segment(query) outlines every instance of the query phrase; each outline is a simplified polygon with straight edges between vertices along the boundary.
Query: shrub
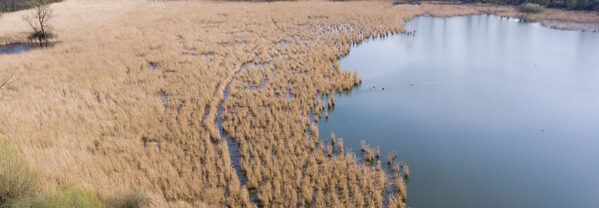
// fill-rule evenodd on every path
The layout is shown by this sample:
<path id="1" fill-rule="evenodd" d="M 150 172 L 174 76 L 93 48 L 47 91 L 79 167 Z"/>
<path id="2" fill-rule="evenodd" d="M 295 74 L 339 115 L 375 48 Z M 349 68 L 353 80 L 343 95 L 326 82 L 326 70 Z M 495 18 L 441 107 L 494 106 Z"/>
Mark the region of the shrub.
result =
<path id="1" fill-rule="evenodd" d="M 519 11 L 525 13 L 539 13 L 543 11 L 544 11 L 544 7 L 538 4 L 534 3 L 522 3 L 518 8 Z"/>
<path id="2" fill-rule="evenodd" d="M 131 191 L 131 192 L 118 196 L 110 200 L 109 199 L 108 206 L 106 207 L 113 208 L 136 208 L 147 207 L 151 205 L 152 203 L 150 198 L 148 195 L 141 191 Z"/>
<path id="3" fill-rule="evenodd" d="M 89 193 L 73 187 L 65 187 L 57 194 L 46 197 L 34 197 L 37 190 L 37 184 L 38 180 L 37 175 L 28 165 L 24 157 L 16 150 L 10 147 L 7 143 L 0 140 L 0 208 L 7 207 L 55 208 L 96 208 L 104 207 L 102 203 L 96 196 Z"/>
<path id="4" fill-rule="evenodd" d="M 6 143 L 0 140 L 0 207 L 7 207 L 16 200 L 20 198 L 32 196 L 35 193 L 37 181 L 37 176 L 29 167 L 25 159 L 19 152 L 12 148 Z"/>
<path id="5" fill-rule="evenodd" d="M 41 208 L 101 208 L 105 207 L 101 200 L 97 196 L 93 194 L 71 186 L 66 186 L 61 189 L 59 193 L 45 197 L 38 198 L 27 202 L 28 201 L 20 202 L 24 205 L 31 204 L 26 207 Z"/>
<path id="6" fill-rule="evenodd" d="M 55 35 L 51 32 L 45 31 L 47 32 L 35 31 L 34 31 L 27 37 L 29 41 L 33 41 L 40 40 L 38 41 L 44 40 L 48 40 L 56 37 L 56 35 Z"/>
<path id="7" fill-rule="evenodd" d="M 548 0 L 528 0 L 524 2 L 529 3 L 531 3 L 540 5 L 544 7 L 548 5 L 550 5 L 548 4 L 552 1 Z"/>

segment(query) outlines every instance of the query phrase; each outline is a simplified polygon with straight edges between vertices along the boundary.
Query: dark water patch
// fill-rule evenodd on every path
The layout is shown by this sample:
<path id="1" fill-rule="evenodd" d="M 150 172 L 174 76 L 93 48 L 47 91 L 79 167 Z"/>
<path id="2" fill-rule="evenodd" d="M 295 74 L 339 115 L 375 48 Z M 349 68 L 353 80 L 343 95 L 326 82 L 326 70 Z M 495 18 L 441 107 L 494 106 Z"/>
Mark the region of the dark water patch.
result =
<path id="1" fill-rule="evenodd" d="M 218 106 L 217 111 L 216 124 L 220 134 L 221 138 L 226 141 L 228 146 L 230 157 L 231 162 L 235 170 L 240 181 L 241 185 L 245 185 L 248 179 L 246 175 L 243 171 L 241 167 L 241 155 L 237 141 L 233 140 L 224 129 L 222 125 L 223 116 L 224 112 L 224 105 L 226 101 L 230 94 L 230 86 L 228 85 L 225 89 L 225 95 L 223 100 Z"/>
<path id="2" fill-rule="evenodd" d="M 255 62 L 248 62 L 243 64 L 242 64 L 240 68 L 240 72 L 242 72 L 246 71 L 250 68 L 256 67 L 257 65 L 257 63 Z"/>
<path id="3" fill-rule="evenodd" d="M 155 147 L 160 150 L 161 148 L 161 142 L 155 139 L 150 139 L 150 137 L 144 136 L 142 136 L 141 140 L 144 147 L 144 150 L 146 150 L 151 147 Z M 94 145 L 97 146 L 95 147 L 99 146 L 99 143 Z"/>
<path id="4" fill-rule="evenodd" d="M 222 126 L 222 123 L 224 111 L 224 105 L 226 101 L 230 94 L 230 87 L 228 84 L 225 89 L 224 98 L 219 104 L 217 108 L 217 111 L 216 124 L 221 134 L 221 139 L 225 133 L 225 132 Z"/>
<path id="5" fill-rule="evenodd" d="M 224 112 L 224 106 L 226 101 L 230 95 L 231 90 L 230 85 L 226 85 L 224 93 L 224 97 L 222 101 L 217 108 L 217 112 L 216 123 L 220 134 L 222 138 L 226 140 L 228 145 L 231 158 L 231 160 L 240 180 L 240 183 L 243 185 L 247 183 L 247 177 L 242 171 L 240 163 L 241 159 L 241 155 L 239 150 L 238 143 L 231 138 L 224 129 L 222 125 L 223 116 Z"/>
<path id="6" fill-rule="evenodd" d="M 160 65 L 156 62 L 148 62 L 148 68 L 147 66 L 148 71 L 152 72 L 156 72 L 160 71 Z"/>
<path id="7" fill-rule="evenodd" d="M 165 91 L 161 90 L 159 96 L 162 104 L 164 108 L 165 113 L 166 112 L 168 108 L 168 95 Z"/>
<path id="8" fill-rule="evenodd" d="M 207 118 L 210 113 L 210 106 L 208 105 L 207 104 L 204 108 L 204 118 Z"/>
<path id="9" fill-rule="evenodd" d="M 289 86 L 286 90 L 286 96 L 287 100 L 289 100 L 293 99 L 292 88 L 290 87 Z"/>
<path id="10" fill-rule="evenodd" d="M 263 90 L 266 86 L 268 83 L 268 79 L 263 79 L 259 85 L 258 88 L 259 90 Z"/>
<path id="11" fill-rule="evenodd" d="M 231 138 L 229 134 L 225 131 L 222 125 L 223 118 L 224 112 L 224 106 L 226 101 L 230 95 L 231 91 L 229 83 L 225 88 L 223 101 L 218 105 L 217 110 L 216 124 L 221 138 L 223 140 L 227 143 L 227 145 L 229 152 L 230 160 L 238 178 L 241 186 L 247 185 L 248 179 L 247 174 L 243 170 L 241 166 L 241 160 L 242 156 L 239 147 L 239 143 L 235 139 Z M 259 207 L 263 207 L 255 192 L 250 189 L 249 194 L 252 201 L 255 204 Z"/>
<path id="12" fill-rule="evenodd" d="M 282 48 L 286 48 L 288 44 L 289 43 L 285 40 L 281 40 L 280 42 L 279 40 L 279 46 Z"/>
<path id="13" fill-rule="evenodd" d="M 39 44 L 35 43 L 20 43 L 18 44 L 13 44 L 2 46 L 0 46 L 0 55 L 6 55 L 23 53 L 37 48 L 41 48 Z"/>
<path id="14" fill-rule="evenodd" d="M 187 55 L 196 56 L 197 54 L 197 49 L 195 48 L 191 48 L 189 49 L 185 49 L 182 53 L 183 55 Z"/>
<path id="15" fill-rule="evenodd" d="M 595 57 L 599 52 L 599 33 L 557 30 L 534 24 L 488 15 L 442 18 L 420 17 L 408 22 L 407 28 L 418 32 L 414 35 L 395 35 L 382 39 L 367 41 L 360 45 L 352 47 L 350 54 L 341 60 L 342 69 L 358 69 L 363 83 L 349 94 L 338 94 L 329 119 L 319 122 L 320 138 L 326 138 L 332 131 L 344 139 L 347 148 L 359 151 L 360 141 L 364 139 L 372 145 L 381 147 L 381 155 L 385 156 L 392 150 L 398 150 L 398 158 L 409 163 L 411 172 L 408 202 L 410 207 L 593 207 L 599 204 L 599 155 L 595 149 L 599 144 L 599 81 L 599 60 Z"/>

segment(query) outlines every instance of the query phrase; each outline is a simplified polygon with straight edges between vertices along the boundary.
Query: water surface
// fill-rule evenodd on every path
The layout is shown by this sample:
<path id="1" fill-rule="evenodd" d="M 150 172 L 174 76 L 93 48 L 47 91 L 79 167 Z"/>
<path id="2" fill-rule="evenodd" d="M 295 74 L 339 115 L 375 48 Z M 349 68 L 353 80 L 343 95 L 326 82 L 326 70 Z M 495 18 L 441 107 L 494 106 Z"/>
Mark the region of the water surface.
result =
<path id="1" fill-rule="evenodd" d="M 488 15 L 475 16 L 446 18 L 419 17 L 409 22 L 407 28 L 418 32 L 413 36 L 399 35 L 367 42 L 353 48 L 348 56 L 341 60 L 341 68 L 359 71 L 363 84 L 348 95 L 338 95 L 335 109 L 328 121 L 321 121 L 319 125 L 321 137 L 328 137 L 331 131 L 344 138 L 348 147 L 359 151 L 359 142 L 364 139 L 374 146 L 380 146 L 383 158 L 393 149 L 398 150 L 400 159 L 409 163 L 412 177 L 409 182 L 408 205 L 415 207 L 599 207 L 599 33 L 563 31 Z"/>
<path id="2" fill-rule="evenodd" d="M 22 44 L 13 44 L 4 46 L 0 46 L 0 55 L 10 54 L 14 54 L 23 53 L 33 49 L 39 46 L 38 44 L 24 43 Z"/>

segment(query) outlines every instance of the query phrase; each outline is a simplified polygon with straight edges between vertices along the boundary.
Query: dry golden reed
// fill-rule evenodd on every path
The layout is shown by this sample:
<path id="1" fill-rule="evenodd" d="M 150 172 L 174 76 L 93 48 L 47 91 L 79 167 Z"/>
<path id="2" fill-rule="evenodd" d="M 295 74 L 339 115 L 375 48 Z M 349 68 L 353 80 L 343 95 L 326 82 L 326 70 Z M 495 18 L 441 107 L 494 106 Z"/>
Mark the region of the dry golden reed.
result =
<path id="1" fill-rule="evenodd" d="M 192 1 L 93 0 L 68 0 L 52 5 L 55 17 L 50 24 L 58 37 L 55 47 L 33 50 L 26 53 L 0 56 L 0 71 L 16 70 L 19 77 L 12 85 L 9 97 L 0 103 L 0 135 L 6 137 L 9 144 L 21 150 L 31 165 L 40 175 L 44 192 L 55 192 L 62 184 L 78 184 L 104 198 L 129 190 L 138 190 L 148 193 L 154 207 L 254 207 L 258 205 L 281 207 L 311 206 L 316 207 L 383 207 L 386 202 L 391 207 L 405 207 L 407 192 L 405 180 L 398 175 L 388 179 L 380 163 L 380 151 L 365 144 L 371 162 L 377 159 L 376 166 L 365 165 L 353 153 L 343 150 L 343 142 L 339 137 L 330 147 L 319 143 L 317 119 L 335 105 L 335 93 L 350 89 L 360 83 L 359 74 L 340 69 L 338 59 L 348 53 L 352 45 L 371 37 L 382 37 L 404 31 L 404 21 L 418 15 L 449 16 L 492 12 L 511 15 L 514 10 L 506 7 L 492 8 L 482 5 L 440 5 L 424 4 L 416 10 L 407 5 L 393 6 L 387 1 L 332 2 L 320 1 L 263 3 Z M 4 14 L 0 22 L 0 44 L 23 41 L 29 29 L 21 19 L 29 10 Z M 240 158 L 231 157 L 233 150 L 228 144 L 238 146 Z M 561 12 L 549 10 L 544 12 L 562 19 Z M 231 164 L 237 159 L 242 171 L 237 172 Z M 230 135 L 231 141 L 223 140 L 223 133 Z M 390 186 L 397 192 L 393 194 L 386 191 Z"/>

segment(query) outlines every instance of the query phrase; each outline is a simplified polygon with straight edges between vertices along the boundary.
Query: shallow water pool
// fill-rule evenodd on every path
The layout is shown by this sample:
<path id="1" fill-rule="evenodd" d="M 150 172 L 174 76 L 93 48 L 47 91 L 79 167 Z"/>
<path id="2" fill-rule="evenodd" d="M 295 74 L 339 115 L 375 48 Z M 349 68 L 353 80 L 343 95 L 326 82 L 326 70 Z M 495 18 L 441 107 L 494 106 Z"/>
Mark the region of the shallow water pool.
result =
<path id="1" fill-rule="evenodd" d="M 37 47 L 39 47 L 39 45 L 37 44 L 23 43 L 25 44 L 13 44 L 5 46 L 1 46 L 0 49 L 0 55 L 14 54 L 23 53 L 33 49 Z"/>

